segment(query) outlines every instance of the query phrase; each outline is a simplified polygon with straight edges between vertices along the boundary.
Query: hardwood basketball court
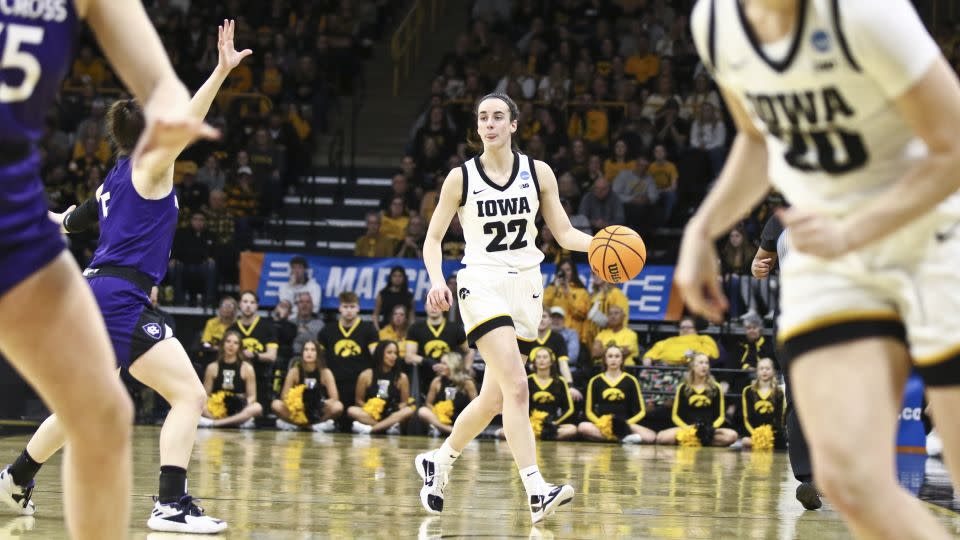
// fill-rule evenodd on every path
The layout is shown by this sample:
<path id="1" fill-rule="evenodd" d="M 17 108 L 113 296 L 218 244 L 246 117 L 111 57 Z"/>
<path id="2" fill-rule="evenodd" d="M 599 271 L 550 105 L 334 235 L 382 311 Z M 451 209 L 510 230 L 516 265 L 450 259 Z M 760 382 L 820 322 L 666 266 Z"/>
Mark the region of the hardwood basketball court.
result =
<path id="1" fill-rule="evenodd" d="M 457 463 L 447 492 L 445 515 L 431 518 L 422 510 L 418 498 L 420 480 L 411 464 L 415 455 L 440 441 L 423 437 L 379 437 L 267 431 L 199 430 L 188 487 L 210 514 L 229 521 L 228 534 L 211 537 L 254 540 L 332 538 L 518 538 L 807 539 L 826 540 L 850 537 L 828 500 L 821 511 L 807 512 L 793 499 L 795 485 L 785 453 L 765 454 L 719 449 L 698 449 L 545 442 L 538 447 L 539 461 L 547 481 L 568 481 L 579 491 L 571 506 L 552 516 L 543 527 L 531 527 L 521 485 L 505 442 L 484 440 L 471 443 Z M 65 539 L 61 497 L 59 454 L 39 473 L 34 498 L 39 509 L 34 519 L 0 515 L 0 538 Z M 145 525 L 157 484 L 159 427 L 136 427 L 134 436 L 135 476 L 131 538 L 155 540 L 182 538 L 201 539 L 205 536 L 151 533 Z M 949 481 L 940 462 L 927 459 L 926 472 L 910 481 L 922 482 L 921 494 L 946 506 L 953 505 Z M 0 462 L 10 462 L 23 447 L 29 436 L 19 435 L 0 439 Z M 930 505 L 953 532 L 960 535 L 960 514 Z"/>

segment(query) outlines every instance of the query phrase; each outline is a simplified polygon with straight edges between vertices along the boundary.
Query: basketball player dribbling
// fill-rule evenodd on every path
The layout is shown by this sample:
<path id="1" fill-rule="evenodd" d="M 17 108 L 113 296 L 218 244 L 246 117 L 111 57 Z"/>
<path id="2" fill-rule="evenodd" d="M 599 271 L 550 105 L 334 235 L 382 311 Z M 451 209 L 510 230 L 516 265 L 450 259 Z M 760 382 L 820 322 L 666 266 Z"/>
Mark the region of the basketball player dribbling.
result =
<path id="1" fill-rule="evenodd" d="M 717 285 L 716 253 L 712 242 L 766 195 L 771 180 L 794 206 L 781 214 L 793 250 L 783 263 L 779 338 L 788 356 L 796 404 L 811 450 L 816 484 L 843 516 L 852 533 L 863 538 L 948 538 L 947 533 L 924 507 L 896 482 L 893 444 L 902 392 L 913 361 L 924 378 L 945 447 L 945 458 L 955 483 L 960 485 L 960 424 L 942 417 L 960 408 L 960 339 L 955 336 L 960 320 L 960 237 L 956 233 L 960 155 L 960 85 L 908 1 L 828 0 L 699 0 L 692 17 L 693 34 L 703 63 L 714 73 L 739 130 L 721 177 L 685 230 L 676 277 L 690 308 L 718 321 L 727 304 Z"/>
<path id="2" fill-rule="evenodd" d="M 542 312 L 543 284 L 539 266 L 544 257 L 535 244 L 537 211 L 542 209 L 543 217 L 561 246 L 569 250 L 586 252 L 592 237 L 573 228 L 560 203 L 556 179 L 549 166 L 513 150 L 513 135 L 517 128 L 518 108 L 511 98 L 499 92 L 482 97 L 476 106 L 477 131 L 482 141 L 483 153 L 448 173 L 424 243 L 423 256 L 432 284 L 426 300 L 430 309 L 449 310 L 456 293 L 470 344 L 476 346 L 485 362 L 484 383 L 479 394 L 459 415 L 449 436 L 439 449 L 418 455 L 414 465 L 424 481 L 420 496 L 423 506 L 429 513 L 441 513 L 451 468 L 461 451 L 502 411 L 503 428 L 529 500 L 531 520 L 537 524 L 574 497 L 573 486 L 549 484 L 543 479 L 536 464 L 534 435 L 529 420 L 528 383 L 523 361 L 534 345 Z M 466 267 L 457 274 L 457 291 L 451 292 L 442 273 L 440 243 L 455 213 L 459 216 L 466 244 L 463 262 Z"/>
<path id="3" fill-rule="evenodd" d="M 158 173 L 140 168 L 130 156 L 144 126 L 143 112 L 133 100 L 121 100 L 113 104 L 107 113 L 106 130 L 117 153 L 117 162 L 95 194 L 78 208 L 51 218 L 61 222 L 66 232 L 81 232 L 99 220 L 100 227 L 99 245 L 88 268 L 85 272 L 107 326 L 119 367 L 128 368 L 131 375 L 158 392 L 171 406 L 160 434 L 160 474 L 158 498 L 147 524 L 152 530 L 188 533 L 215 533 L 226 529 L 227 523 L 206 516 L 187 493 L 186 473 L 201 411 L 207 395 L 195 372 L 189 357 L 160 314 L 153 309 L 149 297 L 150 289 L 161 281 L 166 273 L 179 211 L 173 181 L 173 163 L 180 151 L 167 153 L 166 167 Z M 21 503 L 24 513 L 34 513 L 27 486 L 33 486 L 33 478 L 39 469 L 65 442 L 62 422 L 54 414 L 45 420 L 14 464 L 0 473 L 17 479 L 16 483 L 24 497 Z M 234 51 L 234 22 L 225 20 L 218 30 L 219 61 L 213 73 L 190 102 L 189 114 L 200 121 L 205 117 L 220 87 L 234 67 L 253 51 Z M 0 498 L 5 499 L 17 493 L 8 493 L 0 483 Z"/>
<path id="4" fill-rule="evenodd" d="M 58 0 L 47 2 L 4 2 L 0 10 L 0 238 L 0 350 L 62 420 L 65 439 L 71 447 L 64 460 L 64 512 L 68 533 L 74 538 L 124 538 L 129 516 L 131 467 L 130 440 L 132 405 L 114 371 L 113 352 L 93 297 L 68 252 L 56 225 L 48 218 L 36 144 L 44 132 L 44 119 L 70 66 L 72 44 L 79 20 L 86 19 L 122 80 L 140 101 L 146 104 L 146 127 L 134 154 L 148 168 L 172 148 L 180 148 L 199 136 L 215 137 L 218 132 L 187 115 L 189 94 L 174 72 L 161 43 L 140 2 L 105 0 Z M 25 506 L 32 484 L 11 499 L 18 511 Z M 13 478 L 0 478 L 2 485 L 13 490 Z M 63 355 L 63 339 L 69 339 L 71 354 Z"/>

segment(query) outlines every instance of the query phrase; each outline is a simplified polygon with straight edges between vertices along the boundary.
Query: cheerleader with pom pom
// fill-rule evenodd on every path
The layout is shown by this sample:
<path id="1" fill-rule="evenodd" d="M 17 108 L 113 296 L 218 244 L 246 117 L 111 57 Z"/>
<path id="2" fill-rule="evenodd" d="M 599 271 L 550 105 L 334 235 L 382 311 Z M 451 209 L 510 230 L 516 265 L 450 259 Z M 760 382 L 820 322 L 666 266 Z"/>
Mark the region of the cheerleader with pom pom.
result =
<path id="1" fill-rule="evenodd" d="M 531 352 L 534 373 L 528 376 L 528 385 L 530 400 L 530 421 L 535 437 L 542 440 L 569 440 L 575 438 L 578 432 L 575 424 L 569 423 L 574 413 L 574 405 L 571 391 L 566 381 L 561 375 L 558 361 L 552 349 L 548 347 L 536 347 Z M 499 438 L 504 439 L 503 429 L 499 429 L 496 433 Z"/>
<path id="2" fill-rule="evenodd" d="M 780 449 L 785 448 L 783 435 L 784 417 L 786 407 L 784 394 L 777 384 L 776 371 L 771 358 L 760 358 L 757 363 L 757 377 L 755 381 L 744 389 L 742 393 L 742 404 L 744 425 L 749 435 L 742 438 L 742 444 L 744 449 L 765 450 Z"/>
<path id="3" fill-rule="evenodd" d="M 233 330 L 228 330 L 221 341 L 217 360 L 207 365 L 204 378 L 204 386 L 208 396 L 208 400 L 202 412 L 199 427 L 225 427 L 238 426 L 244 428 L 254 428 L 254 418 L 262 415 L 263 409 L 256 399 L 256 379 L 253 367 L 240 357 L 241 337 L 239 333 Z"/>
<path id="4" fill-rule="evenodd" d="M 333 420 L 343 414 L 343 406 L 340 402 L 335 380 L 332 371 L 326 367 L 326 363 L 319 351 L 319 346 L 316 341 L 311 340 L 304 343 L 300 360 L 295 360 L 287 374 L 279 399 L 272 400 L 271 408 L 278 417 L 277 427 L 286 430 L 304 429 L 320 432 L 333 432 L 336 428 Z"/>
<path id="5" fill-rule="evenodd" d="M 656 440 L 655 432 L 637 423 L 646 415 L 644 401 L 638 380 L 634 376 L 622 371 L 624 356 L 622 349 L 615 345 L 609 345 L 604 352 L 603 360 L 605 372 L 595 376 L 588 383 L 585 407 L 588 421 L 580 423 L 578 431 L 583 438 L 590 441 L 619 441 L 629 444 L 652 443 Z"/>
<path id="6" fill-rule="evenodd" d="M 355 395 L 356 405 L 349 407 L 346 412 L 354 421 L 352 427 L 354 433 L 363 434 L 379 433 L 400 434 L 401 427 L 414 413 L 414 408 L 408 405 L 410 398 L 409 380 L 401 370 L 398 362 L 399 350 L 396 342 L 387 340 L 378 343 L 374 352 L 374 368 L 364 370 L 358 378 Z"/>
<path id="7" fill-rule="evenodd" d="M 459 414 L 477 395 L 477 388 L 465 364 L 463 355 L 453 352 L 447 352 L 441 356 L 437 375 L 430 384 L 425 403 L 418 411 L 419 418 L 430 426 L 431 435 L 447 434 L 451 433 L 453 424 Z"/>
<path id="8" fill-rule="evenodd" d="M 689 363 L 683 381 L 677 388 L 674 400 L 672 417 L 675 426 L 657 433 L 656 440 L 658 444 L 690 446 L 729 446 L 739 438 L 734 430 L 723 427 L 725 419 L 724 414 L 725 408 L 723 391 L 710 372 L 709 359 L 705 354 L 697 353 Z"/>

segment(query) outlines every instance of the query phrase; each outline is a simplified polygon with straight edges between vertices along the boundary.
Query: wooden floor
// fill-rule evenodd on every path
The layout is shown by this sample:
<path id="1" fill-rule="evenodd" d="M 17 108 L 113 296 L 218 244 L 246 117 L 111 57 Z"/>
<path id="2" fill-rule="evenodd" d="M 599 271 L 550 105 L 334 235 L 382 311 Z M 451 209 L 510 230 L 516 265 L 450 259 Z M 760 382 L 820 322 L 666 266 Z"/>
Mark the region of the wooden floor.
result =
<path id="1" fill-rule="evenodd" d="M 741 538 L 828 539 L 848 537 L 837 513 L 827 503 L 822 511 L 805 512 L 793 497 L 795 485 L 785 454 L 756 454 L 714 449 L 687 449 L 570 443 L 543 443 L 539 447 L 541 469 L 549 482 L 569 481 L 578 491 L 573 503 L 538 528 L 531 527 L 521 485 L 506 444 L 482 440 L 469 445 L 458 462 L 448 489 L 444 516 L 429 518 L 418 501 L 420 481 L 411 464 L 415 455 L 438 440 L 419 437 L 379 437 L 264 431 L 200 430 L 190 471 L 190 490 L 211 515 L 227 520 L 231 528 L 219 538 L 254 539 L 371 538 L 383 539 L 484 537 L 489 538 L 657 538 L 674 539 Z M 39 473 L 35 498 L 38 509 L 35 519 L 0 515 L 0 538 L 65 539 L 63 526 L 58 456 Z M 131 538 L 155 540 L 198 537 L 149 532 L 145 526 L 158 476 L 157 427 L 138 427 L 135 432 L 134 516 L 130 524 Z M 8 462 L 24 447 L 27 436 L 0 438 L 0 461 Z M 960 534 L 960 516 L 936 507 L 940 519 L 955 532 Z M 941 471 L 939 494 L 952 498 Z"/>

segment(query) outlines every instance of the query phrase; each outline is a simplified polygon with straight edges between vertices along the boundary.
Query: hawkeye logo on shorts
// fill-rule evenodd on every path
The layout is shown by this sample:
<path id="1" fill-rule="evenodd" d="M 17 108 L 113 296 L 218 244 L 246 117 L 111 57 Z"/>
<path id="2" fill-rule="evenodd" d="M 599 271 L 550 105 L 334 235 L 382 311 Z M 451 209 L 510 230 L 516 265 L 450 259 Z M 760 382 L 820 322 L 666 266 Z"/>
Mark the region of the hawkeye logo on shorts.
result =
<path id="1" fill-rule="evenodd" d="M 161 326 L 157 322 L 152 322 L 143 326 L 142 328 L 147 335 L 154 339 L 160 339 L 162 332 Z"/>
<path id="2" fill-rule="evenodd" d="M 465 288 L 460 288 L 459 291 L 459 297 L 461 301 L 466 299 L 470 294 L 469 290 Z"/>

